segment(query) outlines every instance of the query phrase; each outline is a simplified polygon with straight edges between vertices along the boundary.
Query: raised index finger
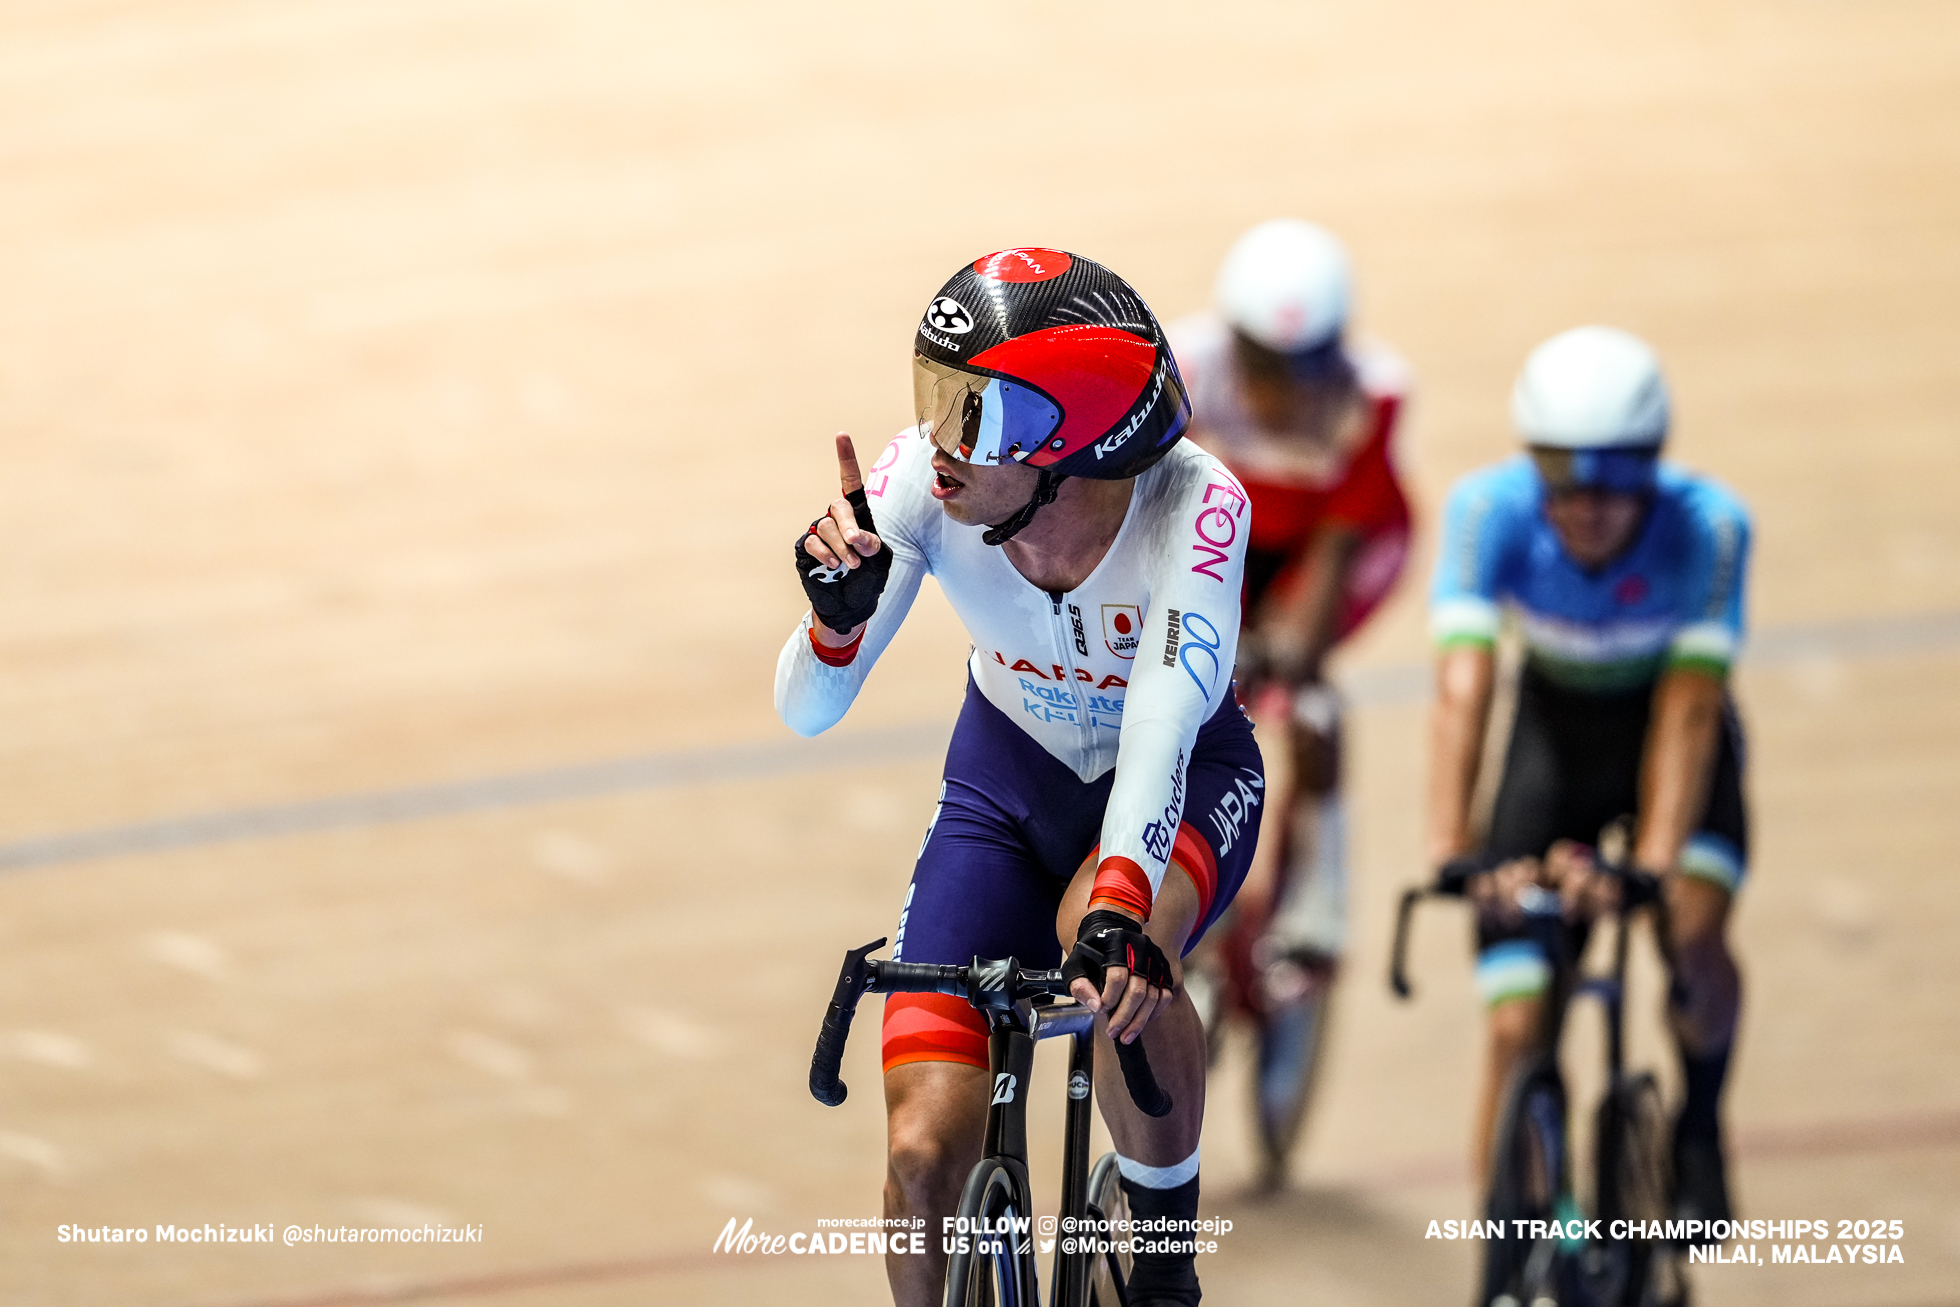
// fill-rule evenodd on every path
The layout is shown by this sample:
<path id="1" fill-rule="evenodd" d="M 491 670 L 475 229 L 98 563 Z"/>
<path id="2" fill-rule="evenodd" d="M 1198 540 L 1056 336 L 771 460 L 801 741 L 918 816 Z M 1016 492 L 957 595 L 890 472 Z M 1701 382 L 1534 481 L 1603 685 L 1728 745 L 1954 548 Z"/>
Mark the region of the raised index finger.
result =
<path id="1" fill-rule="evenodd" d="M 835 438 L 840 471 L 840 480 L 843 494 L 847 496 L 861 489 L 864 484 L 860 473 L 852 439 L 848 434 L 840 433 Z"/>

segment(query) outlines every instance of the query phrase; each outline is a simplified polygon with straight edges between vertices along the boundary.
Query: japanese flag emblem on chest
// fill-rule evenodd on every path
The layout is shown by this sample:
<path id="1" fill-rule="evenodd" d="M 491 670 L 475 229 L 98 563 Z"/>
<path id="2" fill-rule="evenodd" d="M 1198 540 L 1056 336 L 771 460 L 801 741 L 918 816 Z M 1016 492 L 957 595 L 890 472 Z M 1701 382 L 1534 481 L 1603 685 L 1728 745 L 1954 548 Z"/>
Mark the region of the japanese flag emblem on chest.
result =
<path id="1" fill-rule="evenodd" d="M 1141 606 L 1121 604 L 1104 604 L 1101 608 L 1104 643 L 1111 653 L 1120 659 L 1133 660 L 1139 647 L 1142 624 Z"/>

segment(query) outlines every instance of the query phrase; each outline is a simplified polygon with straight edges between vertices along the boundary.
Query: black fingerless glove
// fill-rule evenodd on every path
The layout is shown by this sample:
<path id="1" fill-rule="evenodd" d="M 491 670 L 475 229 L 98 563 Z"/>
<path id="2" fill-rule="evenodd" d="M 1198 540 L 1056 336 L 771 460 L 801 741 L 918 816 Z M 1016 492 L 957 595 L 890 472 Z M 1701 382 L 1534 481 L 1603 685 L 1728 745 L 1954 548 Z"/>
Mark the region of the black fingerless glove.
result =
<path id="1" fill-rule="evenodd" d="M 1170 990 L 1174 983 L 1169 963 L 1158 945 L 1146 936 L 1132 919 L 1117 911 L 1101 909 L 1086 914 L 1079 927 L 1077 939 L 1062 969 L 1063 980 L 1070 982 L 1079 977 L 1089 979 L 1101 993 L 1107 966 L 1123 966 L 1153 987 Z"/>
<path id="2" fill-rule="evenodd" d="M 1456 856 L 1445 862 L 1438 870 L 1435 885 L 1437 892 L 1448 895 L 1463 895 L 1471 878 L 1493 871 L 1507 859 L 1484 850 Z"/>
<path id="3" fill-rule="evenodd" d="M 797 537 L 794 548 L 796 567 L 817 619 L 840 636 L 869 620 L 875 611 L 894 559 L 890 546 L 882 542 L 879 551 L 870 557 L 860 557 L 857 568 L 829 569 L 805 549 L 804 543 L 823 519 L 819 519 Z M 875 533 L 875 527 L 866 492 L 861 487 L 845 497 L 854 510 L 856 524 L 860 530 Z"/>

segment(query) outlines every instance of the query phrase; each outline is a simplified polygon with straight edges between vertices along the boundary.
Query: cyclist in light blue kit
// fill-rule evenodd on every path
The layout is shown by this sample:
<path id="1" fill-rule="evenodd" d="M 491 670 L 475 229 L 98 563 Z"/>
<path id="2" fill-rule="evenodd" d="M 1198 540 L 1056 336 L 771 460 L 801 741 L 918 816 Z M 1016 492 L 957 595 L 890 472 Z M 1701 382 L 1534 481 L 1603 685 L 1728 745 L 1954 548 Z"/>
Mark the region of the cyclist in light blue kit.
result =
<path id="1" fill-rule="evenodd" d="M 1515 919 L 1515 890 L 1528 879 L 1559 886 L 1570 904 L 1600 906 L 1611 891 L 1583 851 L 1617 817 L 1633 815 L 1631 863 L 1663 876 L 1676 963 L 1667 1012 L 1681 1056 L 1686 1092 L 1674 1133 L 1677 1214 L 1710 1220 L 1730 1217 L 1718 1109 L 1739 1016 L 1740 978 L 1726 939 L 1727 920 L 1748 861 L 1743 739 L 1726 680 L 1742 638 L 1749 518 L 1743 503 L 1716 482 L 1658 460 L 1670 417 L 1667 391 L 1653 352 L 1637 338 L 1607 327 L 1584 327 L 1553 337 L 1530 355 L 1513 393 L 1513 418 L 1529 452 L 1461 478 L 1448 497 L 1432 594 L 1432 630 L 1439 649 L 1438 696 L 1433 718 L 1428 854 L 1435 867 L 1469 855 L 1491 870 L 1471 880 L 1479 908 L 1478 984 L 1489 1006 L 1489 1058 L 1478 1121 L 1477 1164 L 1488 1158 L 1495 1109 L 1512 1066 L 1533 1047 L 1550 967 Z M 1515 613 L 1525 650 L 1516 717 L 1485 842 L 1474 843 L 1469 812 L 1493 692 L 1495 644 L 1503 610 Z"/>

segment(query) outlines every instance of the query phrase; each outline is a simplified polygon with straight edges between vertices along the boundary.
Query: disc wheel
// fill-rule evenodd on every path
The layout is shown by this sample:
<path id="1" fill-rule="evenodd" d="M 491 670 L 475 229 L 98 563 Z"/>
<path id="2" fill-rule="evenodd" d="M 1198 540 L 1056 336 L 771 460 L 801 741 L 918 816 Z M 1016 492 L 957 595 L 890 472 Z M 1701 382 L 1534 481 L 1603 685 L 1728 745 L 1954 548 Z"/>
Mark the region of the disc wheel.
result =
<path id="1" fill-rule="evenodd" d="M 971 1230 L 982 1229 L 1001 1233 L 967 1234 L 965 1246 L 951 1255 L 947 1273 L 945 1307 L 1039 1307 L 1030 1234 L 1021 1231 L 1018 1224 L 1028 1216 L 1025 1180 L 999 1158 L 989 1158 L 978 1164 L 970 1174 L 957 1212 Z"/>
<path id="2" fill-rule="evenodd" d="M 1558 1300 L 1558 1240 L 1517 1237 L 1514 1220 L 1553 1220 L 1567 1177 L 1565 1096 L 1563 1083 L 1554 1066 L 1542 1063 L 1523 1067 L 1513 1077 L 1507 1089 L 1492 1152 L 1486 1214 L 1505 1234 L 1486 1241 L 1479 1307 L 1529 1307 L 1543 1299 Z"/>
<path id="3" fill-rule="evenodd" d="M 1090 1307 L 1128 1307 L 1127 1287 L 1133 1261 L 1129 1252 L 1098 1252 L 1089 1259 L 1086 1301 Z M 1126 1196 L 1121 1189 L 1117 1155 L 1111 1151 L 1101 1156 L 1091 1170 L 1087 1193 L 1089 1218 L 1095 1222 L 1126 1221 L 1129 1215 Z M 1098 1228 L 1092 1236 L 1099 1240 L 1112 1242 L 1129 1237 L 1120 1231 Z"/>

